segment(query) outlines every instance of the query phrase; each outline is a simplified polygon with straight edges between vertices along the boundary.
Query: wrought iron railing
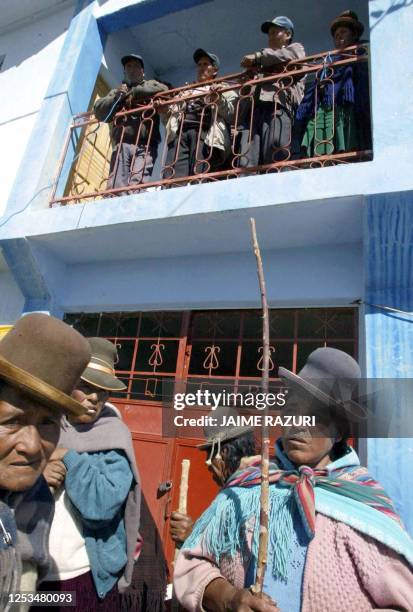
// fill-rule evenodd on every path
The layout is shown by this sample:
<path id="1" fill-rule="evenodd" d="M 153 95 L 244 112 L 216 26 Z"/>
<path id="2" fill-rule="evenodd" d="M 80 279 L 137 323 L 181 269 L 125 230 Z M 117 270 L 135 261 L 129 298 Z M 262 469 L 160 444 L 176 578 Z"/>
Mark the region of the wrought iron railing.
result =
<path id="1" fill-rule="evenodd" d="M 364 108 L 369 110 L 368 89 L 368 45 L 363 44 L 291 61 L 274 74 L 258 74 L 251 71 L 229 75 L 207 82 L 188 85 L 160 93 L 136 108 L 124 109 L 114 115 L 110 129 L 117 128 L 117 143 L 111 142 L 108 123 L 99 123 L 92 112 L 75 115 L 61 157 L 50 202 L 51 206 L 68 204 L 134 193 L 153 188 L 164 188 L 236 178 L 249 175 L 328 166 L 370 160 L 372 156 L 369 111 L 362 116 L 364 137 L 358 143 L 353 139 L 350 146 L 336 149 L 338 98 L 344 80 L 351 79 L 355 66 L 363 85 Z M 270 163 L 252 164 L 250 154 L 260 107 L 259 92 L 272 87 L 272 117 L 288 111 L 287 133 L 278 143 L 272 145 Z M 313 94 L 311 116 L 300 122 L 295 120 L 296 107 L 288 103 L 298 83 L 305 79 L 307 91 L 312 88 Z M 323 96 L 326 91 L 330 91 L 328 126 L 319 124 Z M 313 144 L 304 151 L 301 139 L 312 121 Z M 122 148 L 125 143 L 130 144 L 126 178 Z M 130 140 L 130 132 L 125 136 L 125 125 L 134 125 L 134 138 Z M 188 170 L 182 176 L 182 160 Z M 189 131 L 192 143 L 186 142 Z M 139 165 L 134 164 L 139 155 Z M 121 169 L 124 179 L 119 179 Z"/>

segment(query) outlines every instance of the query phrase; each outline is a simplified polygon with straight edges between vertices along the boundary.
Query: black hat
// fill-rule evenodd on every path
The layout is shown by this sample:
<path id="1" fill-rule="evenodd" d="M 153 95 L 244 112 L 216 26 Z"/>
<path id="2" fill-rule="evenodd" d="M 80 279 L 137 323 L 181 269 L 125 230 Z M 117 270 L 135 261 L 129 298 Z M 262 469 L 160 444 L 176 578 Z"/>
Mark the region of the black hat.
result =
<path id="1" fill-rule="evenodd" d="M 199 60 L 203 57 L 208 57 L 211 61 L 214 66 L 218 69 L 220 65 L 220 62 L 219 58 L 216 54 L 206 51 L 202 48 L 198 48 L 194 53 L 193 56 L 194 62 L 197 64 Z"/>
<path id="2" fill-rule="evenodd" d="M 118 359 L 117 349 L 113 343 L 103 338 L 96 337 L 92 338 L 87 338 L 92 352 L 91 358 L 89 363 L 80 378 L 90 384 L 99 388 L 111 391 L 120 391 L 126 389 L 126 385 L 117 378 L 116 379 L 114 366 Z"/>
<path id="3" fill-rule="evenodd" d="M 335 30 L 339 27 L 347 27 L 353 30 L 357 35 L 359 39 L 363 33 L 364 29 L 364 25 L 358 20 L 357 14 L 354 11 L 348 10 L 342 13 L 336 18 L 331 23 L 330 29 L 332 36 L 334 36 Z"/>
<path id="4" fill-rule="evenodd" d="M 361 377 L 361 371 L 357 362 L 348 354 L 343 351 L 331 347 L 317 348 L 310 354 L 303 368 L 296 374 L 282 367 L 278 368 L 278 374 L 281 379 L 286 379 L 291 386 L 310 395 L 325 405 L 332 407 L 356 420 L 365 418 L 367 411 L 359 404 L 351 399 Z"/>
<path id="5" fill-rule="evenodd" d="M 201 449 L 206 449 L 213 446 L 219 442 L 220 444 L 254 431 L 254 428 L 250 426 L 232 426 L 220 425 L 223 419 L 223 418 L 234 417 L 235 419 L 241 415 L 235 408 L 220 406 L 210 415 L 215 419 L 217 419 L 217 425 L 212 425 L 204 427 L 204 433 L 206 441 L 197 447 Z"/>
<path id="6" fill-rule="evenodd" d="M 121 58 L 121 62 L 124 68 L 127 62 L 132 59 L 138 60 L 141 64 L 143 69 L 144 69 L 144 63 L 143 59 L 140 55 L 136 54 L 130 54 L 126 55 Z"/>

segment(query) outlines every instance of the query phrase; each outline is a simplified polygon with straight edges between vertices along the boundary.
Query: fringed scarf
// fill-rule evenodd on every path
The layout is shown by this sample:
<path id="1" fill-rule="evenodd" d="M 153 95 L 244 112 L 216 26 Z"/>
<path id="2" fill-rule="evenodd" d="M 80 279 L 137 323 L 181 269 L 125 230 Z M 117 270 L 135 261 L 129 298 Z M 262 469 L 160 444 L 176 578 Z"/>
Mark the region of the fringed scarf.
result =
<path id="1" fill-rule="evenodd" d="M 313 470 L 307 466 L 302 466 L 297 470 L 277 445 L 277 458 L 280 465 L 270 463 L 270 485 L 269 537 L 268 556 L 271 562 L 273 575 L 286 579 L 293 527 L 293 512 L 297 508 L 308 536 L 314 537 L 316 511 L 343 522 L 387 545 L 403 556 L 413 565 L 413 543 L 404 529 L 390 499 L 380 485 L 360 465 L 356 453 L 349 447 L 347 455 L 332 463 L 324 470 Z M 193 532 L 184 545 L 185 549 L 201 545 L 206 554 L 211 555 L 218 564 L 223 556 L 234 557 L 237 553 L 246 554 L 248 550 L 248 530 L 252 530 L 251 553 L 256 560 L 258 555 L 260 496 L 261 470 L 259 462 L 239 470 L 227 481 L 224 489 L 195 524 Z"/>
<path id="2" fill-rule="evenodd" d="M 331 109 L 335 106 L 343 106 L 349 104 L 354 105 L 356 113 L 363 112 L 365 106 L 368 105 L 368 88 L 367 73 L 363 63 L 359 64 L 341 65 L 336 67 L 332 66 L 330 71 L 326 68 L 333 62 L 344 58 L 341 56 L 328 56 L 326 59 L 324 68 L 316 79 L 309 86 L 306 93 L 297 110 L 296 116 L 296 120 L 308 120 L 312 117 L 314 117 L 320 106 L 326 109 Z M 366 78 L 362 79 L 364 71 Z"/>
<path id="3" fill-rule="evenodd" d="M 134 566 L 131 584 L 122 594 L 121 607 L 121 612 L 165 612 L 165 599 L 167 584 L 167 573 L 168 569 L 162 546 L 162 542 L 156 525 L 144 496 L 142 494 L 140 531 L 143 541 L 139 557 Z"/>

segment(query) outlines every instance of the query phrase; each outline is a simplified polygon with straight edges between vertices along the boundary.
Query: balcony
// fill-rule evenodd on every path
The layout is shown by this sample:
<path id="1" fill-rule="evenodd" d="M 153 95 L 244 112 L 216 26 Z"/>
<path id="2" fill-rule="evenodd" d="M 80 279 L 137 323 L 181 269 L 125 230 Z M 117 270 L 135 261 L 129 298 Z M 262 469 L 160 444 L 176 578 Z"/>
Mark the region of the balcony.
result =
<path id="1" fill-rule="evenodd" d="M 343 50 L 325 52 L 289 62 L 278 73 L 258 74 L 251 71 L 232 74 L 210 81 L 168 90 L 156 95 L 145 103 L 134 108 L 125 108 L 106 118 L 111 120 L 111 130 L 108 123 L 98 121 L 92 113 L 83 113 L 74 117 L 61 157 L 50 201 L 52 207 L 137 193 L 146 190 L 170 189 L 174 187 L 240 178 L 248 176 L 355 163 L 372 159 L 371 134 L 368 93 L 368 46 L 362 43 Z M 265 161 L 254 162 L 253 131 L 261 119 L 257 91 L 271 88 L 271 118 L 275 121 L 298 83 L 305 80 L 307 108 L 304 118 L 298 121 L 292 112 L 281 142 L 271 146 Z M 365 96 L 365 112 L 354 118 L 358 138 L 349 138 L 344 146 L 337 131 L 338 97 L 337 77 L 350 67 L 356 66 Z M 194 142 L 194 157 L 183 174 L 182 162 L 186 125 L 195 103 L 198 122 L 191 125 Z M 132 157 L 126 177 L 121 157 L 123 144 L 131 145 Z M 321 126 L 320 109 L 326 92 L 330 92 L 328 122 Z M 221 148 L 205 144 L 219 141 L 219 121 L 224 121 L 228 139 L 221 139 Z M 124 127 L 131 124 L 135 126 L 133 139 Z M 116 147 L 111 140 L 110 130 L 116 133 Z M 171 116 L 176 126 L 171 138 Z"/>

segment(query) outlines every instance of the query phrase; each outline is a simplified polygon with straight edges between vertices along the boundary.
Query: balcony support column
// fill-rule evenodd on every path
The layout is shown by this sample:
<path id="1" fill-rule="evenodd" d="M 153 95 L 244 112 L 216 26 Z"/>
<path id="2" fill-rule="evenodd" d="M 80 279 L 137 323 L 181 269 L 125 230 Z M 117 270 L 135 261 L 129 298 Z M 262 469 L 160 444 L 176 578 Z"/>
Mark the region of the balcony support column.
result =
<path id="1" fill-rule="evenodd" d="M 376 195 L 366 198 L 364 226 L 365 272 L 365 300 L 368 304 L 383 305 L 402 310 L 411 314 L 401 315 L 366 305 L 365 316 L 366 373 L 369 378 L 413 378 L 413 192 L 401 192 L 392 194 Z M 409 531 L 413 534 L 413 499 L 411 493 L 413 482 L 412 470 L 413 452 L 413 439 L 397 438 L 367 440 L 368 464 L 370 471 L 383 485 L 394 501 Z M 400 406 L 389 406 L 389 410 L 400 411 Z"/>

